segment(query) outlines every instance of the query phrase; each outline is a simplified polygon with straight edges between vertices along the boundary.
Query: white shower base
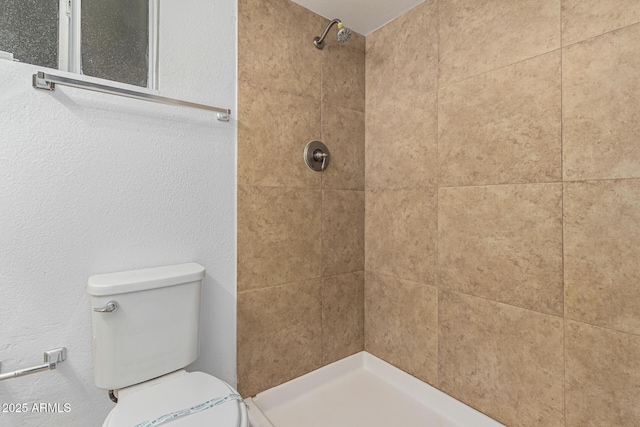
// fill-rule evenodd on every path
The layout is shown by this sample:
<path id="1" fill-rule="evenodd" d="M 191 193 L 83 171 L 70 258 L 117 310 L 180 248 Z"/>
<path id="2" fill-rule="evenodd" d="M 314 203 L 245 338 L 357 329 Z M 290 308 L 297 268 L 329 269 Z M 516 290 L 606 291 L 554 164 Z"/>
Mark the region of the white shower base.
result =
<path id="1" fill-rule="evenodd" d="M 503 425 L 429 385 L 366 352 L 361 352 L 281 385 L 258 394 L 253 399 L 246 399 L 249 409 L 249 418 L 252 427 L 474 427 L 495 427 Z"/>

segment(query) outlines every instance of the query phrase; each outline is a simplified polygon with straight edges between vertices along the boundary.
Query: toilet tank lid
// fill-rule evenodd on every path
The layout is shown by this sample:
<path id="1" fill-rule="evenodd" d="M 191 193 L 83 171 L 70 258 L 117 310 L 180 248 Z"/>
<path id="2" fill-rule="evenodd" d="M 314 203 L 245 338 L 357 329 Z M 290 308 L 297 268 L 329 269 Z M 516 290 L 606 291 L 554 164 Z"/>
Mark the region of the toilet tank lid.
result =
<path id="1" fill-rule="evenodd" d="M 170 286 L 202 280 L 205 274 L 205 268 L 197 263 L 188 263 L 183 264 L 104 274 L 91 276 L 88 281 L 87 291 L 90 295 L 97 296 L 102 296 L 120 294 Z"/>

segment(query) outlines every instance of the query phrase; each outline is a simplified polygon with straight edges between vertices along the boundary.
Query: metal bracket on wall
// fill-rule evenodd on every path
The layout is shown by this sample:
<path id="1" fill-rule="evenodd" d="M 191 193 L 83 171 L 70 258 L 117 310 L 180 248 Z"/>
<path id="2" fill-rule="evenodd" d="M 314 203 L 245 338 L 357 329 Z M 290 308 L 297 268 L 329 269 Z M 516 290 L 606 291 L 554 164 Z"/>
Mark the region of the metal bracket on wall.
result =
<path id="1" fill-rule="evenodd" d="M 66 360 L 67 356 L 67 351 L 66 347 L 56 348 L 57 349 L 49 350 L 44 352 L 44 364 L 3 374 L 0 374 L 0 380 L 10 379 L 55 369 L 57 368 L 57 364 Z"/>

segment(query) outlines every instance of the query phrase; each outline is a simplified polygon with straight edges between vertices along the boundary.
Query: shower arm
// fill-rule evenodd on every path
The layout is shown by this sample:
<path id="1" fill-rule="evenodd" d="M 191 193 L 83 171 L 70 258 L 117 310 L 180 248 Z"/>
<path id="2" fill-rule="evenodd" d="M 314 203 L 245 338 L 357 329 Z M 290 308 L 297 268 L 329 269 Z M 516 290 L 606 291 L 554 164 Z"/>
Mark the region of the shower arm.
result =
<path id="1" fill-rule="evenodd" d="M 340 19 L 333 19 L 327 26 L 321 36 L 316 36 L 314 39 L 314 43 L 315 47 L 319 49 L 323 49 L 324 45 L 324 40 L 332 26 L 336 24 L 340 24 L 342 23 Z"/>

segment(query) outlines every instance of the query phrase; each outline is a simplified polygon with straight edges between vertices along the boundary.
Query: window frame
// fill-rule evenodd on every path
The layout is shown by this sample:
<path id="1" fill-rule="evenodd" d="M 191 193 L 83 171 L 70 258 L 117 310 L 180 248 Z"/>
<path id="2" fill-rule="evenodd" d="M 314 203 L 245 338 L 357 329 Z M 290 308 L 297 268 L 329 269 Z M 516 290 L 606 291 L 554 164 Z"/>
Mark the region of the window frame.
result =
<path id="1" fill-rule="evenodd" d="M 58 51 L 58 70 L 82 74 L 81 37 L 81 14 L 82 0 L 59 0 Z M 147 89 L 158 90 L 159 44 L 159 0 L 148 0 L 149 16 L 149 43 L 147 67 L 148 74 L 147 79 Z"/>

